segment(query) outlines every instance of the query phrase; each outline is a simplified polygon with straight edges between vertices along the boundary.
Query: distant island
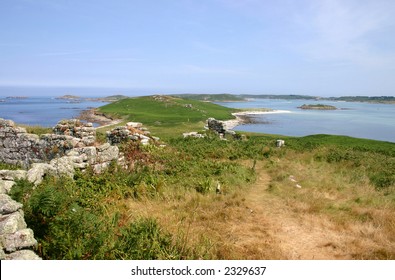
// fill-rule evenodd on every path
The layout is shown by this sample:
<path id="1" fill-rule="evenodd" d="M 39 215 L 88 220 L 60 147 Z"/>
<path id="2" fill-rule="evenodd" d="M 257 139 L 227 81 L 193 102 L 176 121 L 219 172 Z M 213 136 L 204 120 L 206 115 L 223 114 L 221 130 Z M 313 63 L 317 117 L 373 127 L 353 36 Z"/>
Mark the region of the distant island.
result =
<path id="1" fill-rule="evenodd" d="M 395 96 L 352 96 L 330 97 L 324 97 L 304 95 L 296 95 L 292 94 L 288 95 L 261 94 L 196 94 L 179 94 L 173 96 L 187 99 L 203 101 L 212 102 L 235 102 L 246 101 L 249 99 L 270 99 L 293 100 L 304 100 L 327 101 L 360 102 L 374 103 L 389 104 L 395 104 Z"/>
<path id="2" fill-rule="evenodd" d="M 130 97 L 123 95 L 113 95 L 111 96 L 100 98 L 85 98 L 85 100 L 90 101 L 96 101 L 109 102 L 113 102 L 128 98 Z"/>
<path id="3" fill-rule="evenodd" d="M 110 102 L 114 102 L 123 99 L 128 98 L 128 96 L 120 95 L 114 95 L 106 97 L 83 98 L 79 96 L 71 95 L 62 95 L 64 96 L 57 97 L 54 99 L 67 100 L 76 102 L 87 101 L 95 101 Z"/>
<path id="4" fill-rule="evenodd" d="M 302 106 L 298 107 L 299 109 L 308 110 L 336 110 L 338 109 L 334 106 L 322 104 L 303 104 Z"/>
<path id="5" fill-rule="evenodd" d="M 26 96 L 10 96 L 6 97 L 6 99 L 28 99 L 28 97 Z"/>
<path id="6" fill-rule="evenodd" d="M 343 96 L 341 97 L 332 97 L 326 98 L 323 100 L 338 101 L 355 102 L 359 102 L 378 103 L 391 104 L 395 104 L 395 96 Z"/>
<path id="7" fill-rule="evenodd" d="M 275 99 L 294 100 L 300 99 L 307 100 L 319 100 L 323 98 L 317 96 L 301 95 L 292 95 L 294 94 L 288 95 L 278 95 L 266 94 L 256 95 L 248 94 L 244 94 L 239 96 L 245 98 L 264 99 Z"/>
<path id="8" fill-rule="evenodd" d="M 180 98 L 194 100 L 204 101 L 209 102 L 229 102 L 246 101 L 246 98 L 242 96 L 224 93 L 222 94 L 183 94 L 171 95 L 178 98 Z"/>
<path id="9" fill-rule="evenodd" d="M 81 97 L 73 95 L 64 95 L 62 96 L 54 98 L 56 99 L 71 100 L 77 100 L 81 99 Z"/>

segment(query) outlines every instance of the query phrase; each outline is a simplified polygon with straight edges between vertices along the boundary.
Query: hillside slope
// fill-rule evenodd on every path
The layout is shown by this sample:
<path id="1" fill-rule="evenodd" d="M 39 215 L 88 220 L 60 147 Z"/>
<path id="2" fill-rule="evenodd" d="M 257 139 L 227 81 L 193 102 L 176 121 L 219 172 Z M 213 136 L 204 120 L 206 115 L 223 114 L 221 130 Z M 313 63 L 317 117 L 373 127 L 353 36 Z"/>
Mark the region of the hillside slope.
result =
<path id="1" fill-rule="evenodd" d="M 236 112 L 237 110 L 221 106 L 208 102 L 204 102 L 196 100 L 190 100 L 168 96 L 157 95 L 155 96 L 150 96 L 124 99 L 104 106 L 99 109 L 102 113 L 125 119 L 125 121 L 136 121 L 141 122 L 149 128 L 153 132 L 159 136 L 170 135 L 175 135 L 175 133 L 180 133 L 186 130 L 201 130 L 206 120 L 211 117 L 221 120 L 233 119 L 232 112 Z"/>

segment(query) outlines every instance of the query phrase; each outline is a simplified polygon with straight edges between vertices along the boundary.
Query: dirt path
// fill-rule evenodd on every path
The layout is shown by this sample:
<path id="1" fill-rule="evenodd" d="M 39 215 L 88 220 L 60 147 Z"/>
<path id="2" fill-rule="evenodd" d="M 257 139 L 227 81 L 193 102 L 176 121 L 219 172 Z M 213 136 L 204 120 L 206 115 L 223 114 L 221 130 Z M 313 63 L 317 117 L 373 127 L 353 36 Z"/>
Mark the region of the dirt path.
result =
<path id="1" fill-rule="evenodd" d="M 251 213 L 250 218 L 245 219 L 244 223 L 240 223 L 236 226 L 245 230 L 238 230 L 234 227 L 234 233 L 239 233 L 238 240 L 243 240 L 243 247 L 263 246 L 256 240 L 263 239 L 269 242 L 276 242 L 277 248 L 271 248 L 272 253 L 279 250 L 282 254 L 275 253 L 271 258 L 292 259 L 351 259 L 350 255 L 342 249 L 346 238 L 340 231 L 333 230 L 334 226 L 327 218 L 306 214 L 296 213 L 294 209 L 287 205 L 287 201 L 270 194 L 266 190 L 269 185 L 270 178 L 262 167 L 257 166 L 258 177 L 256 183 L 245 196 L 245 204 Z M 254 223 L 254 229 L 251 231 L 251 218 Z"/>

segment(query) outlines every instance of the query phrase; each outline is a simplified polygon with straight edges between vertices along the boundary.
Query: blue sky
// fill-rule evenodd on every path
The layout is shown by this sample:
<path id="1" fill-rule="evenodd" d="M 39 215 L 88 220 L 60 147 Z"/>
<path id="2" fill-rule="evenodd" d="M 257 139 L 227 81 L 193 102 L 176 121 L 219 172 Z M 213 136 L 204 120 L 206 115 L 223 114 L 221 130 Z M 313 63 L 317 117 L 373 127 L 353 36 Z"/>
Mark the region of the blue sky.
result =
<path id="1" fill-rule="evenodd" d="M 326 96 L 351 95 L 395 95 L 395 1 L 390 0 L 166 0 L 145 1 L 121 0 L 0 0 L 0 86 L 56 86 L 79 87 L 110 87 L 152 90 L 168 93 L 186 92 L 201 93 L 302 94 Z"/>

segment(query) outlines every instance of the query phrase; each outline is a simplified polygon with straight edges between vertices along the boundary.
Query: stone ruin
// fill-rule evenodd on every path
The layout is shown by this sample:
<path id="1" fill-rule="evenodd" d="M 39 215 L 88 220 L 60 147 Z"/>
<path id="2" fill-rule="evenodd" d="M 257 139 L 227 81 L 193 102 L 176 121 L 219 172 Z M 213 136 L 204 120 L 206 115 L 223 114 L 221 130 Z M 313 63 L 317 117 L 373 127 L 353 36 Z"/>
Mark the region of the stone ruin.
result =
<path id="1" fill-rule="evenodd" d="M 69 120 L 63 120 L 58 123 L 53 129 L 54 134 L 59 135 L 66 135 L 71 136 L 75 138 L 81 139 L 79 146 L 91 146 L 95 144 L 96 138 L 96 129 L 94 128 L 92 123 L 83 123 L 77 119 L 71 119 Z"/>
<path id="2" fill-rule="evenodd" d="M 232 130 L 228 130 L 224 121 L 217 120 L 214 118 L 211 118 L 207 119 L 207 125 L 206 127 L 210 130 L 215 132 L 219 135 L 221 139 L 225 139 L 224 138 L 226 134 L 231 135 L 234 137 L 236 136 L 236 132 Z"/>
<path id="3" fill-rule="evenodd" d="M 208 119 L 207 120 L 207 127 L 208 129 L 218 133 L 219 134 L 225 134 L 227 130 L 226 127 L 225 123 L 222 121 L 217 120 L 214 118 L 210 118 Z"/>
<path id="4" fill-rule="evenodd" d="M 0 173 L 0 246 L 0 260 L 38 260 L 42 259 L 31 249 L 37 245 L 37 241 L 35 240 L 33 231 L 27 227 L 27 225 L 24 219 L 24 214 L 22 208 L 22 204 L 13 200 L 8 194 L 15 183 L 14 180 L 24 178 L 26 175 L 26 171 L 19 170 L 15 171 L 1 170 Z"/>
<path id="5" fill-rule="evenodd" d="M 37 244 L 32 230 L 28 229 L 23 216 L 22 205 L 10 198 L 8 194 L 17 179 L 26 179 L 36 185 L 40 184 L 46 175 L 65 176 L 73 176 L 76 169 L 83 170 L 91 166 L 97 174 L 109 166 L 111 162 L 116 161 L 120 164 L 124 164 L 124 158 L 116 145 L 128 140 L 139 141 L 143 146 L 159 140 L 159 138 L 152 137 L 147 129 L 143 128 L 141 123 L 129 123 L 125 126 L 116 128 L 106 133 L 108 142 L 100 145 L 96 143 L 96 132 L 91 123 L 83 123 L 78 120 L 62 120 L 53 129 L 53 133 L 39 136 L 27 133 L 26 129 L 16 126 L 13 121 L 0 119 L 0 162 L 16 165 L 20 165 L 27 170 L 0 170 L 0 259 L 40 259 L 31 249 Z"/>
<path id="6" fill-rule="evenodd" d="M 245 135 L 240 135 L 238 134 L 234 131 L 227 128 L 227 125 L 225 121 L 216 120 L 215 118 L 210 118 L 206 120 L 206 125 L 204 128 L 210 131 L 212 131 L 219 135 L 220 139 L 225 140 L 226 140 L 225 136 L 227 135 L 231 135 L 234 139 L 239 140 L 244 140 L 246 139 Z M 194 138 L 204 138 L 205 136 L 204 134 L 196 132 L 187 132 L 183 133 L 183 138 L 187 138 L 189 137 Z"/>
<path id="7" fill-rule="evenodd" d="M 20 165 L 25 168 L 29 167 L 33 163 L 49 161 L 55 158 L 61 157 L 74 148 L 81 147 L 93 146 L 96 139 L 96 132 L 91 123 L 84 124 L 76 120 L 60 121 L 53 129 L 53 134 L 44 134 L 40 136 L 27 133 L 26 128 L 17 127 L 13 121 L 9 120 L 0 119 L 0 162 L 16 165 Z"/>
<path id="8" fill-rule="evenodd" d="M 106 133 L 107 142 L 113 145 L 119 144 L 128 141 L 139 141 L 143 145 L 147 145 L 154 142 L 159 141 L 159 138 L 151 136 L 149 131 L 144 127 L 143 127 L 142 123 L 136 122 L 129 122 L 124 126 L 119 126 Z"/>

